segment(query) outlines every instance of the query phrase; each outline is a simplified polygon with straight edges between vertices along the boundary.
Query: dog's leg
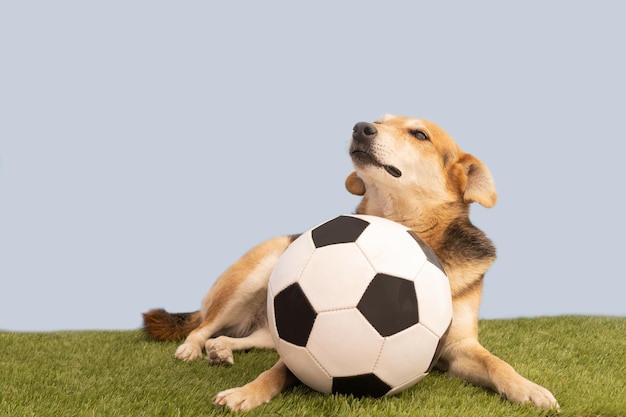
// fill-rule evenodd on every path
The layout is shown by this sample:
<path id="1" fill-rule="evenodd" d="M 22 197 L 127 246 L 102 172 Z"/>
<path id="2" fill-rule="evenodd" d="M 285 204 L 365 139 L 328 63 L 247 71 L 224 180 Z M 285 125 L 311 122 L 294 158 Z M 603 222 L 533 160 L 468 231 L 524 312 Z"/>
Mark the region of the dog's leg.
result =
<path id="1" fill-rule="evenodd" d="M 448 363 L 448 374 L 459 377 L 478 385 L 493 389 L 505 399 L 514 403 L 531 403 L 538 407 L 558 410 L 559 406 L 557 401 L 551 392 L 545 388 L 528 380 L 519 374 L 507 363 L 489 352 L 476 341 L 468 340 L 458 344 L 453 348 L 456 352 L 453 359 Z"/>
<path id="2" fill-rule="evenodd" d="M 240 328 L 246 326 L 241 323 L 253 323 L 259 313 L 259 308 L 265 308 L 267 285 L 269 277 L 274 266 L 280 256 L 292 241 L 290 237 L 284 236 L 269 240 L 255 247 L 245 254 L 222 274 L 204 298 L 202 308 L 203 320 L 201 324 L 189 334 L 182 345 L 176 350 L 175 357 L 185 361 L 190 361 L 202 356 L 202 349 L 208 339 L 225 328 Z"/>
<path id="3" fill-rule="evenodd" d="M 188 335 L 183 344 L 180 345 L 175 352 L 175 358 L 185 361 L 190 361 L 198 358 L 202 356 L 202 346 L 205 340 L 206 340 L 224 325 L 218 321 L 216 317 L 210 317 L 211 320 L 206 320 L 197 328 Z"/>
<path id="4" fill-rule="evenodd" d="M 277 395 L 285 388 L 292 385 L 298 381 L 288 369 L 281 359 L 274 366 L 260 374 L 255 380 L 241 387 L 229 389 L 218 393 L 213 400 L 213 403 L 218 406 L 227 407 L 234 411 L 247 411 L 268 402 Z"/>
<path id="5" fill-rule="evenodd" d="M 442 362 L 450 375 L 460 377 L 474 384 L 492 389 L 499 393 L 503 398 L 514 403 L 531 403 L 538 407 L 559 410 L 558 402 L 549 390 L 530 381 L 519 374 L 509 364 L 492 354 L 478 342 L 477 329 L 477 315 L 467 313 L 468 309 L 477 312 L 479 299 L 469 296 L 467 300 L 455 300 L 454 307 L 454 318 L 442 356 Z"/>
<path id="6" fill-rule="evenodd" d="M 274 344 L 270 333 L 268 327 L 261 327 L 247 337 L 236 338 L 225 336 L 220 336 L 214 339 L 210 339 L 206 342 L 205 347 L 207 358 L 212 364 L 234 364 L 233 351 L 240 350 L 244 350 L 254 348 L 273 348 Z"/>

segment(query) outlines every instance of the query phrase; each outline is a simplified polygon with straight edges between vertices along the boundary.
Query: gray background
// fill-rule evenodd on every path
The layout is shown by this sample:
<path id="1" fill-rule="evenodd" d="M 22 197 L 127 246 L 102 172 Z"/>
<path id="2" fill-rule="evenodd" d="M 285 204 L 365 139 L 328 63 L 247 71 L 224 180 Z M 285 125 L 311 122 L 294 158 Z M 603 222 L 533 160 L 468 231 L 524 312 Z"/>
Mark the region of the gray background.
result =
<path id="1" fill-rule="evenodd" d="M 345 191 L 342 182 L 351 169 L 347 148 L 353 123 L 391 113 L 423 117 L 443 125 L 464 150 L 477 156 L 492 170 L 499 192 L 499 204 L 491 210 L 473 206 L 472 218 L 497 244 L 500 258 L 487 274 L 481 318 L 574 314 L 625 315 L 623 171 L 625 80 L 623 11 L 618 2 L 456 2 L 294 2 L 1 2 L 0 10 L 0 330 L 129 329 L 141 326 L 140 313 L 154 306 L 176 311 L 194 311 L 217 276 L 248 248 L 274 235 L 300 232 L 335 215 L 352 211 L 359 200 Z"/>

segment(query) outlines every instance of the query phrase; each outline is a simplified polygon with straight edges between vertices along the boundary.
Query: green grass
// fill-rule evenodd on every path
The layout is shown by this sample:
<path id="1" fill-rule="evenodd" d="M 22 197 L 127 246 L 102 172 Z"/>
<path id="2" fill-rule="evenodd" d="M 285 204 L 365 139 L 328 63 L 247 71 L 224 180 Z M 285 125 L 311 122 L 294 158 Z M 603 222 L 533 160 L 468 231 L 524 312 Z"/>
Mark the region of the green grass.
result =
<path id="1" fill-rule="evenodd" d="M 0 416 L 225 416 L 229 413 L 210 404 L 213 395 L 222 389 L 245 384 L 277 359 L 276 352 L 255 350 L 235 354 L 235 365 L 212 367 L 202 360 L 186 363 L 175 360 L 172 355 L 178 343 L 159 343 L 147 341 L 141 331 L 28 333 L 0 332 Z M 519 372 L 551 390 L 562 405 L 561 416 L 626 416 L 626 318 L 584 317 L 563 317 L 481 321 L 480 339 L 487 348 L 513 365 Z M 248 413 L 249 416 L 481 416 L 544 416 L 545 412 L 526 406 L 510 405 L 493 393 L 439 373 L 433 373 L 412 388 L 397 396 L 380 399 L 356 399 L 349 396 L 319 394 L 301 386 L 288 390 L 270 403 Z"/>

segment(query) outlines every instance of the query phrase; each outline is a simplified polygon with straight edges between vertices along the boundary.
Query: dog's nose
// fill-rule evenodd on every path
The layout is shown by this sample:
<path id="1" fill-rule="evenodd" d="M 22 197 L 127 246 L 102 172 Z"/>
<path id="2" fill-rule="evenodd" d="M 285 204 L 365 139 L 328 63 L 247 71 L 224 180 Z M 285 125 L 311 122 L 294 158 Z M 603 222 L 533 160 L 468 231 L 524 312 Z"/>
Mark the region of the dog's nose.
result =
<path id="1" fill-rule="evenodd" d="M 376 126 L 371 123 L 367 122 L 359 122 L 354 126 L 353 131 L 353 139 L 357 141 L 364 141 L 373 139 L 377 135 L 377 131 Z"/>

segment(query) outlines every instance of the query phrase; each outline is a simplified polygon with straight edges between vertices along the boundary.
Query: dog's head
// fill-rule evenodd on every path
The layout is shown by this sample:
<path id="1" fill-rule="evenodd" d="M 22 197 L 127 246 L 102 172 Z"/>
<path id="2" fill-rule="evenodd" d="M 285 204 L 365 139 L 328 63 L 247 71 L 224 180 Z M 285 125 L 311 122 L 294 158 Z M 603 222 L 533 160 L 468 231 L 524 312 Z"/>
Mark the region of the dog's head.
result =
<path id="1" fill-rule="evenodd" d="M 398 199 L 418 200 L 421 206 L 431 206 L 460 201 L 466 203 L 476 202 L 488 208 L 495 205 L 497 196 L 492 176 L 487 167 L 475 157 L 462 151 L 447 133 L 440 126 L 425 120 L 398 116 L 386 115 L 373 123 L 360 122 L 355 125 L 350 146 L 350 153 L 355 171 L 346 178 L 346 187 L 352 194 L 363 195 L 370 200 L 374 199 L 377 205 L 385 205 L 385 199 L 389 199 L 388 204 L 396 204 Z"/>

